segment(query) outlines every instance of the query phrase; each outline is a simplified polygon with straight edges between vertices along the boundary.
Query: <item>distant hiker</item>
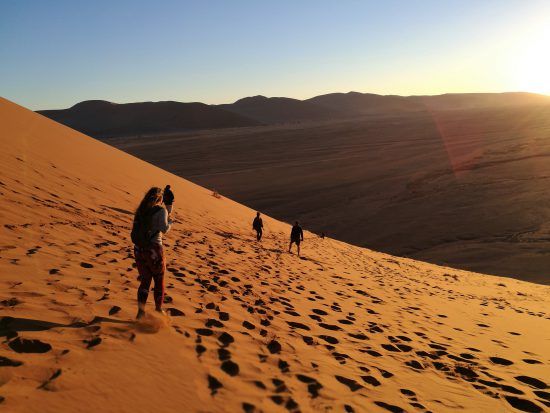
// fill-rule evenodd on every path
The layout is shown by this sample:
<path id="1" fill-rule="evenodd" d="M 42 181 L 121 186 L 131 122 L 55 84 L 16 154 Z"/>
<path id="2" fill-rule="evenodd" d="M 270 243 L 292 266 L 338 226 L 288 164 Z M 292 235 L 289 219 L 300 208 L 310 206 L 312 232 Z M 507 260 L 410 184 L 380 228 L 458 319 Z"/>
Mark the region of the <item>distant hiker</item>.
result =
<path id="1" fill-rule="evenodd" d="M 145 313 L 144 309 L 148 297 L 151 281 L 154 280 L 154 298 L 156 311 L 163 313 L 162 307 L 164 296 L 164 283 L 165 261 L 162 245 L 163 234 L 170 230 L 172 222 L 169 218 L 167 210 L 162 206 L 163 196 L 163 189 L 154 186 L 145 195 L 136 211 L 131 234 L 131 238 L 134 245 L 134 255 L 139 275 L 140 284 L 137 295 L 138 305 L 137 319 L 141 318 Z"/>
<path id="2" fill-rule="evenodd" d="M 292 244 L 296 243 L 297 248 L 298 256 L 300 256 L 300 243 L 304 240 L 302 228 L 299 226 L 299 222 L 297 220 L 291 230 L 291 232 L 289 249 L 289 253 L 291 252 Z"/>
<path id="3" fill-rule="evenodd" d="M 166 185 L 166 186 L 163 193 L 163 203 L 164 203 L 169 214 L 171 214 L 174 200 L 174 195 L 170 188 L 170 185 Z"/>
<path id="4" fill-rule="evenodd" d="M 257 233 L 257 240 L 260 241 L 262 237 L 263 229 L 263 222 L 259 212 L 257 212 L 257 214 L 254 220 L 252 226 L 254 231 L 255 230 Z"/>

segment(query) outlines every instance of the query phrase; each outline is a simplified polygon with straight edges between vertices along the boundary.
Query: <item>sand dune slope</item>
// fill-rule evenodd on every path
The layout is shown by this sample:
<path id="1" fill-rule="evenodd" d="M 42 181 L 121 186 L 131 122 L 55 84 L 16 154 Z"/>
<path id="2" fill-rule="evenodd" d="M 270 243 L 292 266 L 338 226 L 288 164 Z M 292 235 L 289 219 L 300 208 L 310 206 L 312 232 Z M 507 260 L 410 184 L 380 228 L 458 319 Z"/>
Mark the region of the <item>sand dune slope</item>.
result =
<path id="1" fill-rule="evenodd" d="M 285 252 L 289 225 L 266 218 L 266 239 L 260 244 L 254 241 L 249 227 L 254 212 L 229 200 L 213 198 L 208 191 L 2 99 L 0 103 L 1 216 L 0 241 L 0 411 L 17 412 L 257 412 L 261 411 L 346 412 L 544 411 L 550 409 L 550 339 L 549 316 L 550 291 L 548 287 L 399 259 L 307 233 L 302 259 Z M 128 235 L 133 209 L 148 185 L 172 184 L 176 197 L 176 224 L 167 238 L 166 306 L 172 315 L 166 319 L 150 315 L 141 323 L 134 322 L 137 283 Z"/>

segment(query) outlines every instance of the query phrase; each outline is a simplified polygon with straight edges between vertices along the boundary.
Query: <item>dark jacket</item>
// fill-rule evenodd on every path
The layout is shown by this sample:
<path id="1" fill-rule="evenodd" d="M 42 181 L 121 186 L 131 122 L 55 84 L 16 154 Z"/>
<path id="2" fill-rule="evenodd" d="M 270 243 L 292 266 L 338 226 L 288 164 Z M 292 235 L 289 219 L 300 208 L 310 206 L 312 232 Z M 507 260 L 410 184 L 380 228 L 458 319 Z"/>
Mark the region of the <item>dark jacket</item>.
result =
<path id="1" fill-rule="evenodd" d="M 292 227 L 291 236 L 291 240 L 296 240 L 300 241 L 303 240 L 303 233 L 302 229 L 299 225 L 295 225 Z"/>
<path id="2" fill-rule="evenodd" d="M 261 218 L 259 217 L 255 217 L 254 221 L 252 226 L 254 230 L 261 230 L 263 227 L 263 222 Z"/>
<path id="3" fill-rule="evenodd" d="M 169 189 L 165 189 L 163 195 L 163 201 L 165 205 L 169 205 L 173 204 L 175 198 L 173 192 Z"/>

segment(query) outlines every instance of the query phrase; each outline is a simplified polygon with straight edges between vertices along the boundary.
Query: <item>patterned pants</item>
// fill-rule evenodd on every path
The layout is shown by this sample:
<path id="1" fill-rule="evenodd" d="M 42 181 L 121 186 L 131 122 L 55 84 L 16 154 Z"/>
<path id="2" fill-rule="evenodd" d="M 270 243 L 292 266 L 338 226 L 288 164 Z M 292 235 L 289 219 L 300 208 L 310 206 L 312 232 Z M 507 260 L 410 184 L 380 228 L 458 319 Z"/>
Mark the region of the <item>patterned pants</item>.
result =
<path id="1" fill-rule="evenodd" d="M 154 295 L 155 305 L 158 310 L 162 307 L 164 296 L 164 283 L 165 261 L 162 246 L 154 243 L 151 247 L 144 248 L 134 247 L 134 255 L 139 275 L 140 284 L 137 295 L 138 303 L 145 305 L 149 294 L 151 283 L 154 279 Z"/>

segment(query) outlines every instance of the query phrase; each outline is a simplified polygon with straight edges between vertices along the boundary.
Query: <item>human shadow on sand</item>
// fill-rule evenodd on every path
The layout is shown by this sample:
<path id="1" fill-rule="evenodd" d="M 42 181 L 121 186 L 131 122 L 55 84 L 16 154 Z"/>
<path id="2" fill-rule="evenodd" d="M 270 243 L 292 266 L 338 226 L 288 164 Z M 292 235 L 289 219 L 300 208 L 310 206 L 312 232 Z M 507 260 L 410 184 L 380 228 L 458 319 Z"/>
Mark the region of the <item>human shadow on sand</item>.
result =
<path id="1" fill-rule="evenodd" d="M 101 207 L 108 208 L 114 211 L 124 214 L 132 216 L 134 215 L 134 213 L 130 211 L 121 208 L 105 205 L 101 205 Z"/>
<path id="2" fill-rule="evenodd" d="M 89 322 L 79 321 L 67 324 L 52 322 L 43 320 L 20 318 L 6 316 L 1 318 L 0 319 L 0 337 L 6 337 L 20 332 L 31 331 L 43 331 L 58 327 L 65 328 L 81 328 L 105 322 L 111 323 L 131 325 L 135 323 L 132 321 L 128 321 L 96 316 Z"/>

